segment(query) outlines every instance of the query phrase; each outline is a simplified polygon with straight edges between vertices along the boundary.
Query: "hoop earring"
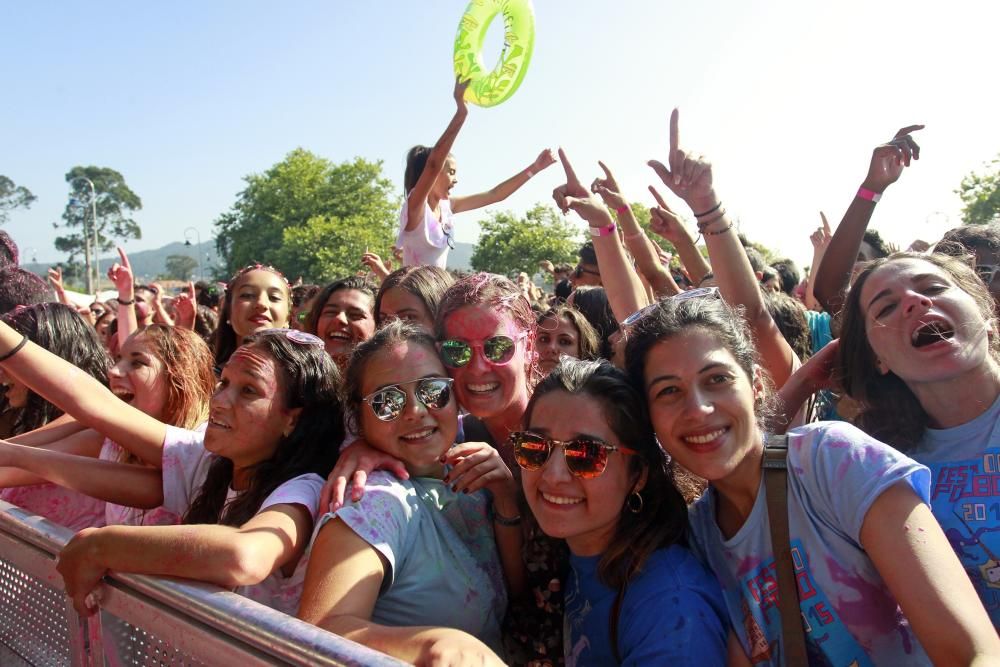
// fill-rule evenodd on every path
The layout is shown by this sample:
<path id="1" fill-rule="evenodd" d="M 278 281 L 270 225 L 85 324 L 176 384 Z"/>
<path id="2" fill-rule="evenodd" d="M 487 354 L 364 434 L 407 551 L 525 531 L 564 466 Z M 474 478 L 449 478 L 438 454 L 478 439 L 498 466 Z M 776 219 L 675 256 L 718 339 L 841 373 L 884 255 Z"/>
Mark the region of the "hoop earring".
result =
<path id="1" fill-rule="evenodd" d="M 627 496 L 626 505 L 632 514 L 638 514 L 642 512 L 644 505 L 644 501 L 641 495 L 638 491 L 634 491 Z"/>

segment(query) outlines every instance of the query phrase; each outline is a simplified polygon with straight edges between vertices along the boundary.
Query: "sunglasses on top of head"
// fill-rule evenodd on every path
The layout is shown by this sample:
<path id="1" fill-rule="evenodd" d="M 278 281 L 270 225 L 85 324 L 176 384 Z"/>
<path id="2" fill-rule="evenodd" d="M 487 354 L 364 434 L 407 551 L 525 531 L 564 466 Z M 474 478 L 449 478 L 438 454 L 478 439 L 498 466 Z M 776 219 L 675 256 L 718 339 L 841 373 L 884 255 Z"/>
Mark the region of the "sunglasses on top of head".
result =
<path id="1" fill-rule="evenodd" d="M 440 345 L 440 352 L 443 363 L 450 368 L 458 368 L 466 365 L 472 360 L 473 350 L 478 351 L 490 364 L 499 366 L 509 364 L 516 351 L 517 342 L 528 336 L 526 331 L 514 338 L 504 335 L 498 335 L 491 337 L 480 343 L 470 343 L 456 339 L 443 340 Z"/>
<path id="2" fill-rule="evenodd" d="M 530 471 L 540 470 L 550 458 L 553 449 L 557 446 L 561 446 L 567 467 L 571 474 L 582 479 L 592 479 L 600 476 L 606 470 L 609 453 L 616 450 L 625 455 L 637 455 L 637 451 L 621 446 L 611 445 L 595 438 L 580 437 L 567 441 L 560 441 L 529 431 L 521 431 L 510 434 L 510 442 L 513 446 L 516 463 L 523 469 Z"/>
<path id="3" fill-rule="evenodd" d="M 644 307 L 634 313 L 621 322 L 621 327 L 630 327 L 638 322 L 658 308 L 663 302 L 670 301 L 674 302 L 707 297 L 720 297 L 719 287 L 702 287 L 681 292 Z"/>
<path id="4" fill-rule="evenodd" d="M 441 410 L 450 403 L 452 378 L 428 377 L 385 386 L 362 398 L 362 402 L 368 405 L 377 419 L 384 422 L 394 421 L 400 417 L 408 402 L 408 394 L 404 388 L 408 385 L 414 385 L 413 396 L 429 410 Z"/>

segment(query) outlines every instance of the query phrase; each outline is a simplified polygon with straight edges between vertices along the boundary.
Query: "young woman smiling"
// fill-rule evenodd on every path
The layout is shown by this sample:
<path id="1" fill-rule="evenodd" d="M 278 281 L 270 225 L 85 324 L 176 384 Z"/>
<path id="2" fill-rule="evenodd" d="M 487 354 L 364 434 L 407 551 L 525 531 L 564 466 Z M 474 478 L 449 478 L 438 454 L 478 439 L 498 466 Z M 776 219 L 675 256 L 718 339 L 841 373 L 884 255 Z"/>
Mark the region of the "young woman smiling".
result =
<path id="1" fill-rule="evenodd" d="M 495 449 L 483 442 L 454 445 L 458 424 L 458 409 L 432 337 L 411 325 L 394 320 L 356 348 L 348 368 L 344 389 L 351 418 L 369 446 L 403 462 L 410 477 L 402 481 L 387 473 L 373 473 L 363 497 L 323 517 L 311 554 L 299 616 L 303 619 L 397 657 L 422 664 L 433 658 L 475 657 L 477 663 L 499 664 L 500 622 L 507 603 L 503 572 L 515 587 L 521 581 L 520 527 L 502 518 L 519 516 L 515 480 Z"/>
<path id="2" fill-rule="evenodd" d="M 275 268 L 255 262 L 236 273 L 227 285 L 219 322 L 214 338 L 214 352 L 217 375 L 233 352 L 252 334 L 266 329 L 287 327 L 290 313 L 290 287 L 284 276 Z"/>
<path id="3" fill-rule="evenodd" d="M 537 342 L 539 358 L 538 364 L 542 373 L 547 375 L 557 366 L 562 356 L 587 360 L 598 358 L 600 341 L 595 330 L 581 313 L 572 307 L 561 305 L 550 309 L 538 316 L 537 323 Z"/>
<path id="4" fill-rule="evenodd" d="M 1000 657 L 1000 641 L 927 504 L 930 478 L 927 469 L 846 423 L 822 422 L 791 430 L 788 437 L 786 507 L 807 651 L 812 661 L 834 664 L 960 664 L 987 663 Z M 682 297 L 665 300 L 637 317 L 627 332 L 626 369 L 634 386 L 645 394 L 657 438 L 676 463 L 709 482 L 709 489 L 690 510 L 693 543 L 721 582 L 733 627 L 753 664 L 780 665 L 785 658 L 762 469 L 764 442 L 761 420 L 766 416 L 770 396 L 747 325 L 737 312 L 715 296 Z"/>
<path id="5" fill-rule="evenodd" d="M 81 531 L 67 545 L 59 557 L 59 569 L 77 610 L 84 615 L 96 611 L 88 597 L 108 570 L 188 577 L 235 588 L 261 602 L 290 613 L 296 608 L 304 569 L 299 567 L 311 534 L 322 481 L 337 454 L 328 444 L 343 438 L 341 410 L 335 394 L 339 374 L 315 336 L 283 328 L 255 333 L 230 356 L 211 402 L 207 431 L 194 431 L 172 427 L 127 404 L 85 374 L 24 340 L 17 332 L 0 323 L 0 355 L 4 371 L 26 384 L 43 390 L 47 399 L 63 407 L 81 422 L 117 442 L 128 442 L 131 450 L 147 461 L 162 460 L 162 470 L 132 466 L 132 473 L 143 480 L 162 478 L 163 507 L 183 516 L 184 526 L 111 526 Z"/>
<path id="6" fill-rule="evenodd" d="M 349 357 L 356 345 L 370 338 L 375 330 L 374 304 L 376 288 L 373 284 L 360 277 L 349 277 L 335 281 L 324 288 L 315 297 L 305 329 L 322 339 L 328 354 L 342 370 L 346 368 Z"/>

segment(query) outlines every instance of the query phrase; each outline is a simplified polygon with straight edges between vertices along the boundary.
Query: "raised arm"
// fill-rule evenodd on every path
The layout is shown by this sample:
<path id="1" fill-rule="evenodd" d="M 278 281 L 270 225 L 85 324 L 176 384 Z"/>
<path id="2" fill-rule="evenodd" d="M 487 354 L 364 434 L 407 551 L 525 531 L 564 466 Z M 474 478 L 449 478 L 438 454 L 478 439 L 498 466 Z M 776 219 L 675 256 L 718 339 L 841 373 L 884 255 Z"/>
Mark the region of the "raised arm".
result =
<path id="1" fill-rule="evenodd" d="M 815 297 L 814 284 L 824 255 L 833 236 L 827 219 L 824 213 L 820 212 L 822 226 L 810 235 L 810 240 L 813 247 L 813 257 L 806 289 L 805 304 L 808 309 L 818 311 L 823 310 L 823 306 Z"/>
<path id="2" fill-rule="evenodd" d="M 369 647 L 415 664 L 461 664 L 500 665 L 504 664 L 482 642 L 458 630 L 423 626 L 391 627 L 374 623 L 371 618 L 389 564 L 384 557 L 338 518 L 324 524 L 313 545 L 298 614 L 301 619 Z M 434 662 L 446 656 L 464 657 L 471 662 Z"/>
<path id="3" fill-rule="evenodd" d="M 259 583 L 279 569 L 288 577 L 303 554 L 311 534 L 313 516 L 300 504 L 282 504 L 269 507 L 240 527 L 206 524 L 156 527 L 111 526 L 80 531 L 66 546 L 60 554 L 57 567 L 78 612 L 86 616 L 97 611 L 87 603 L 87 598 L 107 571 L 182 577 L 213 583 L 228 588 Z"/>
<path id="4" fill-rule="evenodd" d="M 671 243 L 676 250 L 681 263 L 695 287 L 712 271 L 709 263 L 697 248 L 695 240 L 684 225 L 680 216 L 671 209 L 655 187 L 649 186 L 649 190 L 657 202 L 657 206 L 650 209 L 650 221 L 652 231 Z"/>
<path id="5" fill-rule="evenodd" d="M 98 499 L 122 505 L 144 509 L 156 508 L 163 503 L 163 495 L 161 473 L 157 468 L 100 460 L 94 455 L 68 453 L 52 447 L 29 447 L 0 441 L 0 480 L 0 486 L 17 486 L 38 482 L 26 481 L 22 484 L 9 483 L 17 479 L 17 472 L 22 471 L 37 479 L 53 483 Z"/>
<path id="6" fill-rule="evenodd" d="M 117 332 L 119 347 L 123 346 L 131 334 L 138 330 L 138 324 L 134 302 L 134 279 L 128 258 L 123 248 L 117 247 L 122 263 L 114 263 L 108 270 L 108 277 L 115 285 L 118 291 L 118 327 Z"/>
<path id="7" fill-rule="evenodd" d="M 671 116 L 669 167 L 657 161 L 651 161 L 650 165 L 668 188 L 687 203 L 693 210 L 706 243 L 716 278 L 724 299 L 732 306 L 744 306 L 746 319 L 753 329 L 763 364 L 779 389 L 799 364 L 799 360 L 780 332 L 767 310 L 758 282 L 724 205 L 714 190 L 712 166 L 703 156 L 690 155 L 679 147 L 679 111 L 674 109 Z"/>
<path id="8" fill-rule="evenodd" d="M 76 309 L 76 305 L 71 302 L 66 294 L 62 276 L 62 270 L 59 266 L 48 268 L 48 278 L 49 282 L 52 286 L 59 303 L 70 306 Z"/>
<path id="9" fill-rule="evenodd" d="M 175 322 L 166 309 L 163 303 L 163 289 L 161 285 L 155 282 L 150 284 L 154 295 L 153 302 L 153 312 L 154 322 L 170 326 L 174 326 Z"/>
<path id="10" fill-rule="evenodd" d="M 566 184 L 558 187 L 553 191 L 553 197 L 557 205 L 564 213 L 571 209 L 588 223 L 604 286 L 612 310 L 617 320 L 621 321 L 648 304 L 645 290 L 628 260 L 616 230 L 616 226 L 607 207 L 581 184 L 563 149 L 558 150 L 566 176 Z"/>
<path id="11" fill-rule="evenodd" d="M 127 449 L 146 462 L 157 467 L 161 465 L 162 444 L 166 433 L 166 425 L 122 401 L 97 380 L 75 366 L 29 341 L 5 323 L 0 322 L 0 358 L 21 346 L 14 354 L 0 363 L 4 371 L 15 377 L 36 393 L 77 419 L 80 423 L 101 433 Z"/>
<path id="12" fill-rule="evenodd" d="M 1000 640 L 973 587 L 935 517 L 907 483 L 899 482 L 882 493 L 872 504 L 865 516 L 860 535 L 861 543 L 899 604 L 921 644 L 935 665 L 984 665 L 1000 663 Z"/>
<path id="13" fill-rule="evenodd" d="M 634 259 L 638 271 L 646 280 L 657 298 L 678 294 L 680 290 L 669 271 L 661 264 L 656 248 L 637 221 L 631 207 L 625 199 L 613 174 L 605 164 L 599 161 L 599 165 L 605 173 L 605 179 L 596 178 L 591 187 L 592 192 L 600 196 L 609 209 L 615 209 L 626 247 Z"/>
<path id="14" fill-rule="evenodd" d="M 425 167 L 413 189 L 407 195 L 407 220 L 406 231 L 411 231 L 417 228 L 423 219 L 425 203 L 435 182 L 440 174 L 447 158 L 468 114 L 468 108 L 464 96 L 469 83 L 456 80 L 454 91 L 454 98 L 457 106 L 455 114 L 446 129 L 432 149 L 428 157 Z"/>
<path id="15" fill-rule="evenodd" d="M 898 180 L 904 168 L 910 165 L 912 159 L 919 159 L 920 149 L 910 134 L 923 128 L 923 125 L 912 125 L 899 129 L 892 141 L 874 148 L 867 175 L 833 235 L 819 268 L 812 278 L 815 296 L 826 311 L 835 316 L 840 311 L 867 227 L 878 201 L 889 186 Z"/>
<path id="16" fill-rule="evenodd" d="M 451 210 L 455 213 L 481 208 L 504 200 L 525 184 L 536 174 L 555 163 L 555 157 L 550 149 L 544 149 L 530 166 L 518 172 L 513 176 L 488 191 L 471 195 L 455 196 L 450 197 Z"/>

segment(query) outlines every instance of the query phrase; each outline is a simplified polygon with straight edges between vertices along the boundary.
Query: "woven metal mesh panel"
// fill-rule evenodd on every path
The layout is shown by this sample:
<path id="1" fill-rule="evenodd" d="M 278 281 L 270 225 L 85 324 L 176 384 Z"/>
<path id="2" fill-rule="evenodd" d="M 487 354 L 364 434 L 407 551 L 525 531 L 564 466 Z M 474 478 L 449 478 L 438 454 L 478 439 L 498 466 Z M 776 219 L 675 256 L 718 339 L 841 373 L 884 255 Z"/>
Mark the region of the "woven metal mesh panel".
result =
<path id="1" fill-rule="evenodd" d="M 63 592 L 49 587 L 6 561 L 0 559 L 0 642 L 11 652 L 21 657 L 26 664 L 50 666 L 71 665 L 66 607 L 67 598 Z"/>
<path id="2" fill-rule="evenodd" d="M 102 610 L 101 617 L 103 647 L 107 665 L 117 666 L 170 667 L 193 666 L 199 667 L 206 664 L 176 649 L 172 645 L 121 619 Z"/>

